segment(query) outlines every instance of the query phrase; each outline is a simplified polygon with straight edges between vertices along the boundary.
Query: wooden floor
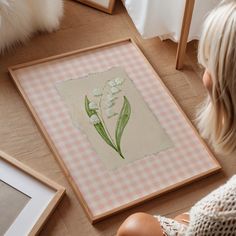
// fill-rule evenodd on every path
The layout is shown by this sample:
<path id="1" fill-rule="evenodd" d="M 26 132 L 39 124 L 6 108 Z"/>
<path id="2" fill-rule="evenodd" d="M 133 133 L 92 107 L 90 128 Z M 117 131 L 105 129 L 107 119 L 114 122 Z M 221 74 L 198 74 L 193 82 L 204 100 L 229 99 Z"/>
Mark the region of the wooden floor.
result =
<path id="1" fill-rule="evenodd" d="M 202 85 L 201 78 L 202 71 L 196 63 L 196 43 L 189 43 L 184 71 L 175 71 L 175 58 L 177 45 L 170 41 L 161 42 L 158 38 L 144 40 L 139 36 L 121 3 L 117 3 L 113 16 L 106 14 L 72 1 L 65 1 L 65 16 L 62 21 L 60 30 L 51 34 L 40 34 L 35 36 L 24 46 L 20 46 L 0 57 L 0 149 L 8 153 L 24 163 L 66 187 L 67 194 L 42 230 L 41 235 L 70 236 L 96 236 L 101 235 L 106 236 L 114 235 L 121 222 L 130 214 L 139 211 L 147 212 L 151 214 L 162 214 L 170 217 L 188 210 L 195 202 L 222 183 L 236 172 L 236 158 L 232 155 L 227 157 L 216 156 L 224 168 L 222 172 L 199 181 L 127 211 L 114 216 L 93 226 L 88 221 L 77 199 L 41 135 L 16 89 L 7 72 L 8 66 L 54 55 L 126 37 L 134 37 L 148 59 L 188 116 L 192 121 L 197 106 L 205 96 L 205 91 Z"/>

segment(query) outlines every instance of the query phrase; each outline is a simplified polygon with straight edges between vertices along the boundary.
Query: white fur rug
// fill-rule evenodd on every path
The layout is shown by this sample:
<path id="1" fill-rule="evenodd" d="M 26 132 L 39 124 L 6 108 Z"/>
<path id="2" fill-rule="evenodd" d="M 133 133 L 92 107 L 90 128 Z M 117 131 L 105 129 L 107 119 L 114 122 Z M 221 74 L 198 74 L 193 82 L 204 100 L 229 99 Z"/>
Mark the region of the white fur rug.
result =
<path id="1" fill-rule="evenodd" d="M 18 42 L 23 42 L 31 36 L 33 32 L 38 31 L 46 31 L 51 32 L 59 27 L 60 19 L 63 14 L 63 0 L 0 0 L 0 53 L 4 51 L 7 48 Z"/>

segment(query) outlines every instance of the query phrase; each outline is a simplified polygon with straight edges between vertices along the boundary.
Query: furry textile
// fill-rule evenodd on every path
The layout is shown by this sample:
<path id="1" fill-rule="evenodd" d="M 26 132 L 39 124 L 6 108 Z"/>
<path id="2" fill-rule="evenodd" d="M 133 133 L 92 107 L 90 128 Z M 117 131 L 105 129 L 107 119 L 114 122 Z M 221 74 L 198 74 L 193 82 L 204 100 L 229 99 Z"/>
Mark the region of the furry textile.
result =
<path id="1" fill-rule="evenodd" d="M 18 42 L 23 42 L 31 36 L 33 32 L 40 31 L 46 31 L 51 32 L 59 27 L 60 19 L 63 14 L 63 0 L 0 0 L 0 53 L 4 51 L 4 49 L 8 48 L 12 45 Z"/>

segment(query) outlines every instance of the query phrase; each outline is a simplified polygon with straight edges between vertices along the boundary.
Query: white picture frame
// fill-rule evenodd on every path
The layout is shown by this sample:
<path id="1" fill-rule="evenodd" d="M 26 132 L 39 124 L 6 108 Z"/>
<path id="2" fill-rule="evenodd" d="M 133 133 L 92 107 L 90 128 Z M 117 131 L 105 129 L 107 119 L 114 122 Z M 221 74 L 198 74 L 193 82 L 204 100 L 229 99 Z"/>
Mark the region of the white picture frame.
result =
<path id="1" fill-rule="evenodd" d="M 112 14 L 114 8 L 115 2 L 115 0 L 76 0 L 82 3 L 92 7 L 98 9 L 107 13 Z"/>
<path id="2" fill-rule="evenodd" d="M 13 222 L 8 228 L 4 234 L 5 236 L 22 235 L 34 235 L 38 234 L 41 229 L 43 225 L 57 205 L 61 199 L 65 192 L 65 188 L 59 185 L 38 173 L 10 156 L 4 152 L 0 151 L 0 180 L 14 189 L 29 197 L 30 199 L 16 217 Z"/>

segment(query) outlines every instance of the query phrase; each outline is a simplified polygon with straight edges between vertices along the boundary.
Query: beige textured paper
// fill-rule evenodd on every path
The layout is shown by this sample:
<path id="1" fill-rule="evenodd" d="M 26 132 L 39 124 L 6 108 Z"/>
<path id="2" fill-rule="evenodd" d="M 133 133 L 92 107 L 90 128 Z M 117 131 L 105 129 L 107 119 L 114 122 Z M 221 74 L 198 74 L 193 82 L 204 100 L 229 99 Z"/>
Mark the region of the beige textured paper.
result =
<path id="1" fill-rule="evenodd" d="M 4 235 L 9 228 L 22 210 L 30 199 L 31 198 L 24 194 L 10 186 L 0 180 L 0 235 Z"/>
<path id="2" fill-rule="evenodd" d="M 68 108 L 74 125 L 85 132 L 88 138 L 98 155 L 109 170 L 121 167 L 130 163 L 159 152 L 174 145 L 163 129 L 157 119 L 146 104 L 135 86 L 126 73 L 123 68 L 115 67 L 107 71 L 91 74 L 82 78 L 64 81 L 56 84 L 56 87 Z M 125 160 L 102 139 L 90 121 L 85 109 L 85 96 L 86 94 L 90 101 L 95 101 L 98 105 L 100 97 L 95 97 L 93 93 L 93 89 L 98 88 L 103 88 L 105 83 L 116 78 L 121 78 L 125 80 L 119 88 L 122 90 L 114 96 L 119 97 L 114 100 L 115 105 L 111 108 L 116 112 L 119 113 L 122 107 L 124 100 L 124 96 L 126 96 L 131 106 L 131 112 L 129 120 L 124 130 L 121 140 L 121 149 Z M 108 118 L 105 116 L 106 112 L 104 106 L 106 102 L 106 96 L 112 87 L 106 85 L 103 92 L 102 101 L 102 110 L 104 121 L 114 141 L 115 139 L 115 131 L 118 115 Z"/>

